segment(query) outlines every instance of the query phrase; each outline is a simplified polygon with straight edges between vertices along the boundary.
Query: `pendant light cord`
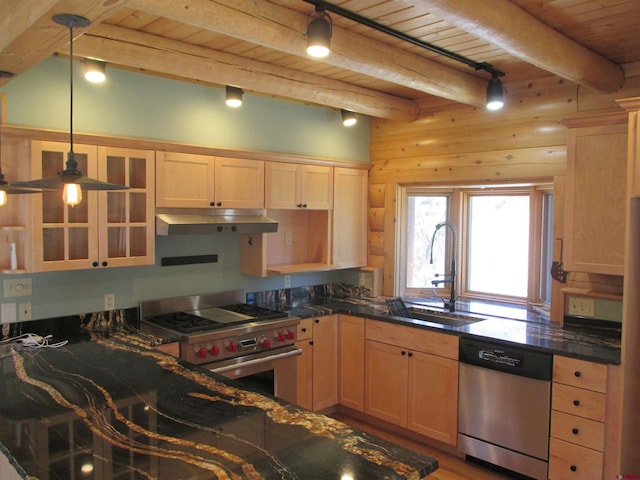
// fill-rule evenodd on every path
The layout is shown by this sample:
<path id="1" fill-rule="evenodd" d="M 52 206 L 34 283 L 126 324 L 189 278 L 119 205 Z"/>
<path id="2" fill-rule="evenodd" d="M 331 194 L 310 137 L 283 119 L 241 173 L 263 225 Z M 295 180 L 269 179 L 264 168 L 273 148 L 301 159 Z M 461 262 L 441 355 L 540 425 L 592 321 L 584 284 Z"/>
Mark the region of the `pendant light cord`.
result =
<path id="1" fill-rule="evenodd" d="M 73 92 L 74 88 L 73 69 L 73 27 L 71 24 L 69 27 L 70 49 L 69 69 L 70 81 L 70 123 L 69 136 L 70 150 L 69 161 L 73 158 L 75 164 L 75 160 L 73 157 L 73 150 L 74 152 L 73 143 L 73 100 L 74 96 Z"/>

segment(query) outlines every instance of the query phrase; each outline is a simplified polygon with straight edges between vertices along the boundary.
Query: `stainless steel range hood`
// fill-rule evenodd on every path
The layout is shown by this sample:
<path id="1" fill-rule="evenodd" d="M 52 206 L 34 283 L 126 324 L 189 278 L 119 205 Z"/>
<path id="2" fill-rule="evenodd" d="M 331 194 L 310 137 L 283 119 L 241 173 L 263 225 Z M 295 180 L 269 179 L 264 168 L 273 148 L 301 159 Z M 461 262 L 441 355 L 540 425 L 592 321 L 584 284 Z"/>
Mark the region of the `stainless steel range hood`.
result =
<path id="1" fill-rule="evenodd" d="M 185 235 L 198 234 L 202 235 L 224 233 L 238 233 L 242 234 L 253 233 L 262 233 L 277 232 L 278 222 L 266 216 L 262 210 L 226 210 L 216 210 L 211 212 L 199 210 L 160 212 L 156 212 L 156 234 L 164 236 L 171 235 Z"/>

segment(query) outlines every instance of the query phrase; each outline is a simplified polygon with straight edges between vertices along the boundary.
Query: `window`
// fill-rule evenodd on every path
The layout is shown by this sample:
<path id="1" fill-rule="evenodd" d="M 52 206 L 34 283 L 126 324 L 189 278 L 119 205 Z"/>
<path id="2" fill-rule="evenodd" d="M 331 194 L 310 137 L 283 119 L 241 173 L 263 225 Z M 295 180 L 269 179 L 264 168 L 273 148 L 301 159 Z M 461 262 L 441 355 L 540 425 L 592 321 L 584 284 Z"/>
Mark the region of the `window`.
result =
<path id="1" fill-rule="evenodd" d="M 469 187 L 450 188 L 424 187 L 404 187 L 400 196 L 400 223 L 397 264 L 398 292 L 405 296 L 448 296 L 450 285 L 441 281 L 448 280 L 455 254 L 456 274 L 456 287 L 459 297 L 500 300 L 518 303 L 535 302 L 549 303 L 551 286 L 550 267 L 551 263 L 553 214 L 553 193 L 550 185 L 539 186 Z M 443 222 L 448 222 L 455 228 L 457 248 L 453 249 L 453 233 L 450 228 L 435 228 Z"/>

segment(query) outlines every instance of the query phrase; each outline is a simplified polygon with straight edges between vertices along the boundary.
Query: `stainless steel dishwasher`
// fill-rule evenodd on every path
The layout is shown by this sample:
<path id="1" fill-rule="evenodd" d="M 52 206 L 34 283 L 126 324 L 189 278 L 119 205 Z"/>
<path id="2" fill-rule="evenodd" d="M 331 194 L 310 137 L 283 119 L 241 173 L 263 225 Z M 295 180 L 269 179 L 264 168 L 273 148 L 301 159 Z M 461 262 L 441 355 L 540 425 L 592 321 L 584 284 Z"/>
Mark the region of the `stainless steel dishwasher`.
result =
<path id="1" fill-rule="evenodd" d="M 458 449 L 471 459 L 478 459 L 538 480 L 546 480 L 548 469 L 552 363 L 552 355 L 544 352 L 530 350 L 504 343 L 463 338 L 460 342 L 458 437 Z"/>

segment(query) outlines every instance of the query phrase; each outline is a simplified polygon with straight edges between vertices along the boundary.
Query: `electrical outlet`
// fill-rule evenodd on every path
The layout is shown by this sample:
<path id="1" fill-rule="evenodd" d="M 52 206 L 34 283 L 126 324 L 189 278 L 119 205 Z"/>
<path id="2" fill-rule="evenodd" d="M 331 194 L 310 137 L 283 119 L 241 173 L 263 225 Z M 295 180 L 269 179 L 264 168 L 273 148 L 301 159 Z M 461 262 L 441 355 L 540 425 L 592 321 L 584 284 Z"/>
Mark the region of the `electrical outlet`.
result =
<path id="1" fill-rule="evenodd" d="M 362 286 L 364 286 L 366 283 L 366 279 L 365 274 L 364 272 L 360 272 L 358 276 L 358 284 Z"/>
<path id="2" fill-rule="evenodd" d="M 6 279 L 3 281 L 4 295 L 5 298 L 23 296 L 32 296 L 32 278 L 17 278 L 15 279 Z"/>
<path id="3" fill-rule="evenodd" d="M 578 297 L 570 297 L 569 302 L 569 315 L 571 315 L 594 318 L 595 314 L 595 300 L 590 298 Z"/>
<path id="4" fill-rule="evenodd" d="M 291 286 L 291 279 L 290 275 L 284 275 L 284 288 L 290 288 Z"/>
<path id="5" fill-rule="evenodd" d="M 291 231 L 286 231 L 285 234 L 285 245 L 292 245 L 292 235 Z"/>
<path id="6" fill-rule="evenodd" d="M 105 294 L 104 297 L 104 308 L 106 311 L 110 311 L 115 310 L 115 294 Z"/>
<path id="7" fill-rule="evenodd" d="M 31 303 L 29 302 L 25 302 L 27 303 L 23 303 L 19 304 L 19 319 L 20 321 L 24 321 L 31 320 L 32 318 L 31 307 Z"/>

